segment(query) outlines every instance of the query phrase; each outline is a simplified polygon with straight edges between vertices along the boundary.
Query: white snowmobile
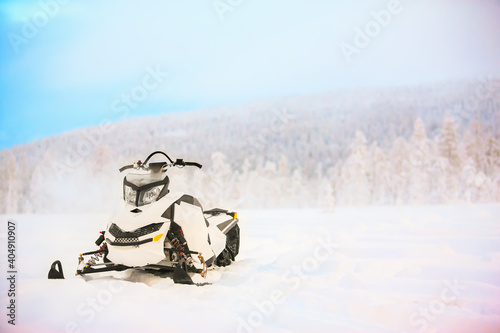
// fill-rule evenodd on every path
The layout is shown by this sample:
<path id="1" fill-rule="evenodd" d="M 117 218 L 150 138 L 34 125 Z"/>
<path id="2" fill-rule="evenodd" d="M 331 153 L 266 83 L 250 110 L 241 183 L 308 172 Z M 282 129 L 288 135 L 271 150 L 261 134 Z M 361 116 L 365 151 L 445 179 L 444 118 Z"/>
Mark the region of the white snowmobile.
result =
<path id="1" fill-rule="evenodd" d="M 236 213 L 221 209 L 203 210 L 198 200 L 191 195 L 172 195 L 169 190 L 169 178 L 166 173 L 169 168 L 191 166 L 202 168 L 200 164 L 193 162 L 186 162 L 181 159 L 174 161 L 164 152 L 157 151 L 150 154 L 143 162 L 139 161 L 121 168 L 120 173 L 131 168 L 137 172 L 127 174 L 123 181 L 123 198 L 125 202 L 124 209 L 109 221 L 106 230 L 101 232 L 96 242 L 99 250 L 83 253 L 79 257 L 79 262 L 76 274 L 82 276 L 97 273 L 135 269 L 157 272 L 173 271 L 174 283 L 193 284 L 192 275 L 198 274 L 205 278 L 207 273 L 207 268 L 213 265 L 224 266 L 231 264 L 239 253 L 240 232 Z M 49 279 L 64 278 L 60 261 L 54 261 L 49 272 Z M 154 155 L 161 155 L 167 160 L 160 162 L 149 162 Z"/>

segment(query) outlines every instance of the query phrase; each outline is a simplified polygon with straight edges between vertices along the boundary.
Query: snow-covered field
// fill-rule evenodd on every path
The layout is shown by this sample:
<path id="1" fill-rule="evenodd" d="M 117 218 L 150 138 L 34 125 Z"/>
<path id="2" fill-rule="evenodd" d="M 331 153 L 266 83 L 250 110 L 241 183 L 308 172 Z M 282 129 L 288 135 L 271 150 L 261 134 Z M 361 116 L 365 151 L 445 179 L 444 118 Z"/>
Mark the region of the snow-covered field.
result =
<path id="1" fill-rule="evenodd" d="M 120 273 L 125 281 L 109 278 L 86 282 L 73 276 L 79 252 L 94 250 L 98 231 L 103 229 L 108 217 L 101 215 L 24 215 L 0 216 L 1 309 L 0 332 L 9 332 L 291 332 L 500 332 L 500 204 L 484 205 L 420 206 L 339 208 L 334 212 L 301 210 L 240 211 L 242 238 L 240 255 L 232 266 L 209 272 L 209 280 L 214 284 L 201 287 L 176 285 L 171 280 L 144 273 Z M 18 269 L 16 326 L 7 325 L 7 262 L 6 235 L 8 218 L 17 222 L 17 263 Z M 62 260 L 66 280 L 47 280 L 49 264 L 56 259 Z"/>

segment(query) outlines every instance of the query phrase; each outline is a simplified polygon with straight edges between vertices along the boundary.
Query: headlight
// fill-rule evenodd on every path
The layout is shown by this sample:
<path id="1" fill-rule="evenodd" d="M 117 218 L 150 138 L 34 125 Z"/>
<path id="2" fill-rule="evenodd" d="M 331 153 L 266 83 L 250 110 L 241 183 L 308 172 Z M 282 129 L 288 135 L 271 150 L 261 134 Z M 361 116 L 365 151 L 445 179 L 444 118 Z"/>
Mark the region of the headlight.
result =
<path id="1" fill-rule="evenodd" d="M 157 199 L 164 185 L 159 185 L 161 186 L 156 186 L 146 191 L 141 192 L 141 195 L 139 201 L 139 206 L 151 203 Z"/>
<path id="2" fill-rule="evenodd" d="M 137 191 L 132 189 L 130 186 L 124 185 L 124 196 L 125 202 L 126 202 L 132 205 L 135 205 L 136 201 Z"/>

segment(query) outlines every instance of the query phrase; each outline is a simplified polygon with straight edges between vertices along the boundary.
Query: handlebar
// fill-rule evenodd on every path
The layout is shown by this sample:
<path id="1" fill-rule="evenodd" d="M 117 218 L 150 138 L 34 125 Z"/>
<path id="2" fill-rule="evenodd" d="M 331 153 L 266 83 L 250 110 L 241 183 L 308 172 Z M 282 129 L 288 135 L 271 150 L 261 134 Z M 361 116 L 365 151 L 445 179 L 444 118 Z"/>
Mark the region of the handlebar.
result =
<path id="1" fill-rule="evenodd" d="M 146 159 L 143 163 L 143 164 L 147 164 L 147 163 L 151 157 L 152 157 L 157 154 L 161 154 L 165 156 L 168 160 L 170 163 L 174 163 L 172 159 L 165 153 L 161 151 L 156 151 L 152 153 L 146 158 Z"/>
<path id="2" fill-rule="evenodd" d="M 149 166 L 147 164 L 148 162 L 154 155 L 159 154 L 163 155 L 167 158 L 170 163 L 171 164 L 166 164 L 164 165 L 171 166 L 178 166 L 182 167 L 189 166 L 194 166 L 200 169 L 202 168 L 202 165 L 196 162 L 189 162 L 185 161 L 182 159 L 178 159 L 174 162 L 166 153 L 160 151 L 156 151 L 152 153 L 145 159 L 144 163 L 139 160 L 139 161 L 133 164 L 123 166 L 118 170 L 121 172 L 125 171 L 125 170 L 134 168 L 137 169 L 149 170 Z"/>
<path id="3" fill-rule="evenodd" d="M 186 166 L 194 166 L 200 169 L 202 168 L 202 165 L 196 162 L 185 162 Z"/>
<path id="4" fill-rule="evenodd" d="M 129 169 L 134 168 L 134 165 L 127 165 L 122 167 L 118 170 L 121 172 L 123 172 L 125 170 Z"/>
<path id="5" fill-rule="evenodd" d="M 181 159 L 177 159 L 173 165 L 176 166 L 194 166 L 199 168 L 200 170 L 202 167 L 202 165 L 196 162 L 188 162 L 184 161 Z"/>

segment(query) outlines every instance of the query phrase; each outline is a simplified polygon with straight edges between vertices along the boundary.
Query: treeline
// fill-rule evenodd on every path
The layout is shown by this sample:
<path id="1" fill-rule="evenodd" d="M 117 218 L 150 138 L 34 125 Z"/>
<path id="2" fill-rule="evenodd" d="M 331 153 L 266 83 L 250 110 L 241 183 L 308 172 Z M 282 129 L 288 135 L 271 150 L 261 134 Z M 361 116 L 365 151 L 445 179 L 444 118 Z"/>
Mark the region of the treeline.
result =
<path id="1" fill-rule="evenodd" d="M 498 80 L 481 80 L 476 82 L 454 83 L 433 86 L 365 91 L 360 90 L 308 96 L 299 96 L 189 113 L 168 114 L 152 118 L 127 119 L 110 124 L 75 131 L 0 151 L 0 213 L 61 212 L 104 212 L 117 202 L 121 193 L 121 176 L 116 169 L 144 157 L 153 150 L 165 150 L 174 157 L 197 161 L 205 165 L 202 170 L 171 170 L 171 188 L 201 196 L 205 206 L 220 205 L 255 208 L 294 207 L 332 207 L 336 205 L 397 204 L 414 204 L 499 201 L 499 125 L 500 85 Z"/>

